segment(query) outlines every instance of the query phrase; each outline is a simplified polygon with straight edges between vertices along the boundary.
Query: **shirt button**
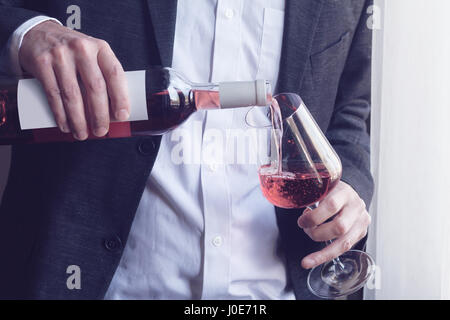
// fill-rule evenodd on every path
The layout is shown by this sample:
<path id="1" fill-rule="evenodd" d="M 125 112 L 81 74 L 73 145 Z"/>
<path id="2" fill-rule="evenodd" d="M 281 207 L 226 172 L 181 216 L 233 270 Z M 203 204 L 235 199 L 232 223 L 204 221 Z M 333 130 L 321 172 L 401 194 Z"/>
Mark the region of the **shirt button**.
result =
<path id="1" fill-rule="evenodd" d="M 234 13 L 233 9 L 229 8 L 228 7 L 225 11 L 225 17 L 228 19 L 232 19 L 234 17 Z"/>
<path id="2" fill-rule="evenodd" d="M 214 163 L 212 163 L 208 165 L 209 170 L 212 172 L 216 172 L 218 169 L 218 164 Z"/>
<path id="3" fill-rule="evenodd" d="M 140 141 L 138 145 L 138 151 L 143 155 L 147 156 L 153 154 L 153 153 L 155 149 L 155 143 L 150 139 L 145 139 L 144 141 Z"/>
<path id="4" fill-rule="evenodd" d="M 122 242 L 119 236 L 114 236 L 104 241 L 104 245 L 107 250 L 113 252 L 119 251 L 122 247 Z"/>
<path id="5" fill-rule="evenodd" d="M 212 242 L 214 246 L 218 247 L 222 245 L 222 237 L 220 236 L 216 236 L 213 240 Z"/>

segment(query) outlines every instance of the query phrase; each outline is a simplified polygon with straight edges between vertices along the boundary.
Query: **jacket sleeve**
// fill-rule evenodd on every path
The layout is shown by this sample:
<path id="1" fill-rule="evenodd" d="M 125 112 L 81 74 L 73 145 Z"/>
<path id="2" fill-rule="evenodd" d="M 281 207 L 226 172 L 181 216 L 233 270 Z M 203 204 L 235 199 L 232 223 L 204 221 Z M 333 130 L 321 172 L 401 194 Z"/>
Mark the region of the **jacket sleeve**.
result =
<path id="1" fill-rule="evenodd" d="M 26 0 L 0 0 L 0 48 L 5 48 L 9 38 L 18 27 L 22 24 L 28 20 L 37 16 L 42 15 L 40 12 L 35 11 L 26 9 Z"/>
<path id="2" fill-rule="evenodd" d="M 354 189 L 365 202 L 368 208 L 372 198 L 374 186 L 370 170 L 370 141 L 367 126 L 367 122 L 370 114 L 371 94 L 371 66 L 372 32 L 367 23 L 368 19 L 367 10 L 373 0 L 367 0 L 363 9 L 358 26 L 355 32 L 344 70 L 341 77 L 335 106 L 331 122 L 325 134 L 341 159 L 343 171 L 341 180 L 351 185 Z"/>

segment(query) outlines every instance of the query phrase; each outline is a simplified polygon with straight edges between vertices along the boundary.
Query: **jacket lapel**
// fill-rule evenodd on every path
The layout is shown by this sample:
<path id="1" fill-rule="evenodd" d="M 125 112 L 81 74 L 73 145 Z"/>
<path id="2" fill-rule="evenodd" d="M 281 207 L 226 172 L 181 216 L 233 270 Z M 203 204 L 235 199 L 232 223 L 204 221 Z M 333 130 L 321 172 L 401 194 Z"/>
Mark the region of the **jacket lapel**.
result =
<path id="1" fill-rule="evenodd" d="M 297 92 L 302 82 L 305 70 L 310 54 L 315 33 L 318 24 L 321 11 L 323 4 L 323 0 L 286 0 L 284 30 L 279 77 L 277 87 L 277 92 Z"/>
<path id="2" fill-rule="evenodd" d="M 173 49 L 174 37 L 176 20 L 177 0 L 164 0 L 162 1 L 146 0 L 148 5 L 156 41 L 160 56 L 162 65 L 166 67 L 170 67 L 172 63 Z"/>
<path id="3" fill-rule="evenodd" d="M 311 52 L 313 41 L 323 5 L 323 0 L 286 0 L 284 30 L 278 84 L 277 82 L 276 92 L 298 92 L 302 83 L 307 65 Z M 300 259 L 308 253 L 316 251 L 320 248 L 320 244 L 311 242 L 304 232 L 299 232 L 296 221 L 301 211 L 299 210 L 287 210 L 276 207 L 277 220 L 286 256 L 287 269 L 297 299 L 315 299 L 306 286 L 307 281 L 308 271 L 300 267 Z"/>

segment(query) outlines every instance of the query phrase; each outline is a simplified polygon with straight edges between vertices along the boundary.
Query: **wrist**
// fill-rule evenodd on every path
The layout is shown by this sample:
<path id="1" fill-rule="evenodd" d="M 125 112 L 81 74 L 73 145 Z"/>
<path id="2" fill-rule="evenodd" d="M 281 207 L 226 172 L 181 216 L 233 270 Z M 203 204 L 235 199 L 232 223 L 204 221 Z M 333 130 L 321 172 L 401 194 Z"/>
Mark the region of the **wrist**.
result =
<path id="1" fill-rule="evenodd" d="M 18 27 L 13 33 L 10 38 L 8 42 L 9 58 L 9 63 L 12 73 L 16 75 L 22 75 L 24 71 L 21 66 L 20 61 L 20 50 L 22 46 L 25 36 L 35 27 L 43 23 L 51 21 L 56 24 L 63 25 L 59 21 L 53 18 L 46 16 L 37 16 L 28 20 Z"/>

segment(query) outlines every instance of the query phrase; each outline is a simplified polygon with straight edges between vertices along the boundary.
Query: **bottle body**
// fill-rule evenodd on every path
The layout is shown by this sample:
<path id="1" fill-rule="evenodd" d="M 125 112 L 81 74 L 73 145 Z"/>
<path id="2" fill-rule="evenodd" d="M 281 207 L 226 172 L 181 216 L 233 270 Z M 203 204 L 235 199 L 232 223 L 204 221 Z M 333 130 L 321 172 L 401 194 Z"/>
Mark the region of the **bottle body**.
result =
<path id="1" fill-rule="evenodd" d="M 106 136 L 100 138 L 90 134 L 88 139 L 122 138 L 143 135 L 159 135 L 175 128 L 183 122 L 193 113 L 198 110 L 211 109 L 219 109 L 231 101 L 233 105 L 227 107 L 244 107 L 259 104 L 263 106 L 270 104 L 271 95 L 269 82 L 264 82 L 264 92 L 259 92 L 259 98 L 250 89 L 239 102 L 239 96 L 231 98 L 237 88 L 242 88 L 246 85 L 251 87 L 252 82 L 236 82 L 225 84 L 194 84 L 184 78 L 181 74 L 169 68 L 154 67 L 142 72 L 138 81 L 146 84 L 138 84 L 141 88 L 139 92 L 134 91 L 129 93 L 135 95 L 143 95 L 136 104 L 131 106 L 133 115 L 134 109 L 141 109 L 136 116 L 131 116 L 130 121 L 120 122 L 111 121 L 109 131 Z M 0 144 L 34 143 L 68 141 L 76 141 L 70 133 L 63 133 L 56 126 L 52 117 L 49 113 L 49 107 L 35 80 L 24 80 L 20 85 L 19 80 L 9 79 L 0 79 Z M 32 90 L 20 89 L 30 85 L 37 87 Z M 39 110 L 44 111 L 46 115 L 39 114 Z M 129 82 L 129 86 L 134 86 L 135 84 Z M 35 103 L 41 107 L 34 108 Z M 40 123 L 39 117 L 44 118 Z M 223 90 L 221 95 L 221 85 Z M 30 117 L 34 118 L 29 121 Z"/>

